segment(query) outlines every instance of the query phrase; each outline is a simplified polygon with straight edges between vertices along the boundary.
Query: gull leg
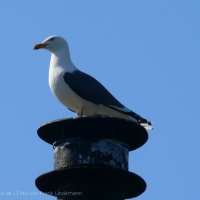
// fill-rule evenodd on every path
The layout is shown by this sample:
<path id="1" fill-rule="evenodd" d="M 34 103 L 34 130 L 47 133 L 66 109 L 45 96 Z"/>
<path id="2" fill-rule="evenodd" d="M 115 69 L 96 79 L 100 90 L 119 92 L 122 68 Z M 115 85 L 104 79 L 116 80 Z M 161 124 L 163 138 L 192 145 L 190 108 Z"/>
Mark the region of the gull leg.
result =
<path id="1" fill-rule="evenodd" d="M 77 116 L 81 118 L 82 116 L 83 118 L 83 108 L 81 108 L 80 113 L 76 113 L 79 115 Z"/>

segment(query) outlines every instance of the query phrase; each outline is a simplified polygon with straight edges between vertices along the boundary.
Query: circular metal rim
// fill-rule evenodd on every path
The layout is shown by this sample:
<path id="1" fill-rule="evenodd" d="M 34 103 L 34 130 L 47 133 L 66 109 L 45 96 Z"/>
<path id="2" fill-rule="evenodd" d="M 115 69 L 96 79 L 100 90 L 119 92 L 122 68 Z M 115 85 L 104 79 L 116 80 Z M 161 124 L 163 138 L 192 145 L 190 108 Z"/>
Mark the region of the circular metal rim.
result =
<path id="1" fill-rule="evenodd" d="M 128 145 L 130 151 L 134 150 L 140 147 L 145 144 L 148 139 L 148 134 L 146 130 L 141 126 L 131 121 L 118 118 L 106 117 L 84 117 L 80 118 L 72 118 L 56 120 L 43 125 L 39 128 L 37 132 L 39 137 L 46 142 L 52 145 L 56 142 L 71 138 L 80 138 L 102 139 L 104 138 L 117 140 L 124 143 Z"/>
<path id="2" fill-rule="evenodd" d="M 43 174 L 36 179 L 35 183 L 37 188 L 41 191 L 48 194 L 55 196 L 54 193 L 59 193 L 58 186 L 64 184 L 75 185 L 80 184 L 80 180 L 82 180 L 84 184 L 90 183 L 91 184 L 96 182 L 104 184 L 105 183 L 114 184 L 121 194 L 126 198 L 133 198 L 138 196 L 143 193 L 146 189 L 146 184 L 144 180 L 138 175 L 131 172 L 115 168 L 102 167 L 92 166 L 88 166 L 79 166 L 69 167 L 53 171 Z"/>

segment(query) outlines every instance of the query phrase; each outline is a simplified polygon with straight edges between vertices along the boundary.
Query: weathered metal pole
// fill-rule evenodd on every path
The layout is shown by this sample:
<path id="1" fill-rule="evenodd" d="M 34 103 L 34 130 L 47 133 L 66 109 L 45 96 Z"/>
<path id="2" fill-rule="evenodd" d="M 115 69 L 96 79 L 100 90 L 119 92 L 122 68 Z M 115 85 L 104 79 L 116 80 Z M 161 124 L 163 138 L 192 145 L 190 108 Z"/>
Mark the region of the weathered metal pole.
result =
<path id="1" fill-rule="evenodd" d="M 85 117 L 83 118 L 58 120 L 44 125 L 38 129 L 38 134 L 40 138 L 54 147 L 54 170 L 39 176 L 36 180 L 36 185 L 39 190 L 48 194 L 55 196 L 60 200 L 88 200 L 93 199 L 98 200 L 102 199 L 117 200 L 122 200 L 135 197 L 144 192 L 146 188 L 146 183 L 142 178 L 135 174 L 128 171 L 128 156 L 129 152 L 141 146 L 147 141 L 148 137 L 146 130 L 142 127 L 132 122 L 125 120 L 116 118 L 104 117 Z"/>

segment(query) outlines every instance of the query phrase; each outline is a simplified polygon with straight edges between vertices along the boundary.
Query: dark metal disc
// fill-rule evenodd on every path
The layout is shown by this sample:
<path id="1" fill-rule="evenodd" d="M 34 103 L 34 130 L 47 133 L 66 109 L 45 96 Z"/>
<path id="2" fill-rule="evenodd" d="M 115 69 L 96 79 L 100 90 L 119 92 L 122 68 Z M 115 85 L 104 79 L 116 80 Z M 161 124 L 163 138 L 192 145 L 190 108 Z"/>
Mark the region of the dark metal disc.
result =
<path id="1" fill-rule="evenodd" d="M 71 138 L 103 139 L 104 138 L 117 140 L 124 143 L 128 145 L 129 151 L 134 150 L 138 148 L 144 144 L 148 139 L 148 135 L 146 130 L 141 126 L 131 121 L 117 118 L 105 117 L 83 117 L 81 118 L 77 118 L 63 119 L 50 122 L 40 127 L 37 132 L 40 138 L 50 144 L 54 144 L 56 142 Z"/>
<path id="2" fill-rule="evenodd" d="M 38 189 L 42 192 L 57 196 L 58 192 L 62 192 L 62 187 L 64 192 L 73 192 L 69 190 L 73 187 L 73 191 L 81 192 L 86 194 L 84 195 L 89 195 L 93 192 L 92 188 L 99 188 L 98 192 L 100 193 L 114 189 L 113 191 L 118 194 L 123 196 L 125 198 L 132 198 L 137 196 L 143 193 L 146 188 L 146 184 L 144 180 L 139 176 L 133 173 L 124 170 L 113 168 L 94 166 L 89 166 L 85 165 L 87 166 L 83 166 L 69 167 L 49 172 L 42 175 L 37 178 L 35 183 Z M 85 190 L 85 188 L 90 188 L 89 190 Z M 94 184 L 98 184 L 98 187 Z"/>

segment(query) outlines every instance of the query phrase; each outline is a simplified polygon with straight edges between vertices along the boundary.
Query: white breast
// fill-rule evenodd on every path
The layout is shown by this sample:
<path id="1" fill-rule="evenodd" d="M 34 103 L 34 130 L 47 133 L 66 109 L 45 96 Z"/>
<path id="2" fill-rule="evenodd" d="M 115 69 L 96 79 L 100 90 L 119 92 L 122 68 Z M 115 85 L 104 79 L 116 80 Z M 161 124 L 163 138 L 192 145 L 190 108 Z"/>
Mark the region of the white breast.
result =
<path id="1" fill-rule="evenodd" d="M 77 96 L 64 81 L 63 76 L 65 72 L 62 68 L 57 67 L 55 68 L 51 68 L 50 66 L 49 77 L 49 85 L 52 92 L 58 99 L 61 103 L 72 110 L 76 111 L 77 113 L 80 109 L 80 105 L 77 102 Z"/>

